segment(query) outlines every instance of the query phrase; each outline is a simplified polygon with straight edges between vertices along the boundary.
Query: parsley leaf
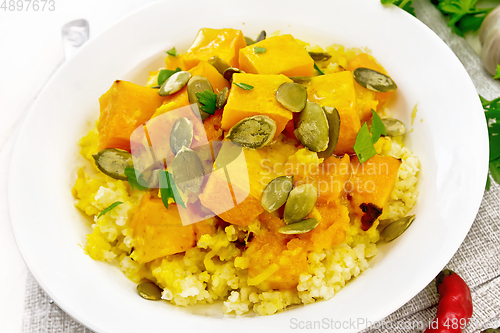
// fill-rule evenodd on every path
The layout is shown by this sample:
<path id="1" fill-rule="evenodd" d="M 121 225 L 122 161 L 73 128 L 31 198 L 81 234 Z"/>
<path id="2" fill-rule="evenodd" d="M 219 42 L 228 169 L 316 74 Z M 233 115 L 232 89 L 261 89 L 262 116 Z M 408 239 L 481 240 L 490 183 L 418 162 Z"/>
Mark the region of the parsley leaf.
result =
<path id="1" fill-rule="evenodd" d="M 374 144 L 377 142 L 381 135 L 386 135 L 386 130 L 385 126 L 382 122 L 381 119 L 377 113 L 373 110 L 372 111 L 372 125 L 370 129 L 370 131 L 372 135 L 372 143 Z"/>
<path id="2" fill-rule="evenodd" d="M 485 17 L 493 8 L 482 8 L 478 9 L 476 6 L 477 0 L 434 0 L 433 2 L 442 13 L 449 18 L 448 25 L 456 34 L 462 36 L 465 32 L 478 30 Z"/>
<path id="3" fill-rule="evenodd" d="M 98 219 L 102 216 L 110 211 L 121 204 L 123 204 L 123 202 L 118 201 L 116 202 L 115 202 L 106 208 L 98 215 L 97 219 Z"/>
<path id="4" fill-rule="evenodd" d="M 497 65 L 496 72 L 496 76 L 495 74 L 494 79 L 500 79 L 500 65 Z"/>
<path id="5" fill-rule="evenodd" d="M 489 146 L 490 150 L 489 159 L 489 169 L 494 181 L 500 184 L 500 97 L 490 101 L 487 100 L 481 96 L 479 96 L 483 107 L 485 112 L 486 119 L 488 126 Z M 488 182 L 486 187 L 488 188 Z"/>
<path id="6" fill-rule="evenodd" d="M 169 171 L 159 170 L 159 182 L 161 198 L 164 205 L 168 210 L 168 204 L 169 198 L 173 198 L 174 202 L 178 204 L 184 208 L 187 208 L 182 200 L 175 183 L 172 175 L 167 172 Z"/>
<path id="7" fill-rule="evenodd" d="M 201 110 L 212 115 L 215 113 L 217 96 L 218 95 L 213 92 L 208 90 L 206 90 L 202 92 L 196 92 L 196 95 L 201 105 Z"/>
<path id="8" fill-rule="evenodd" d="M 320 75 L 324 75 L 324 72 L 318 67 L 316 63 L 314 63 L 314 68 L 319 74 Z"/>
<path id="9" fill-rule="evenodd" d="M 128 179 L 128 181 L 132 190 L 136 188 L 139 190 L 143 191 L 148 189 L 147 187 L 140 185 L 143 184 L 147 184 L 147 182 L 144 178 L 143 175 L 136 171 L 134 168 L 130 167 L 126 167 L 124 171 L 125 175 L 127 175 Z M 137 174 L 139 174 L 138 178 Z"/>
<path id="10" fill-rule="evenodd" d="M 259 54 L 257 53 L 262 53 L 266 52 L 266 48 L 260 47 L 254 47 L 254 53 Z"/>
<path id="11" fill-rule="evenodd" d="M 234 82 L 235 85 L 242 89 L 247 90 L 252 90 L 254 87 L 248 84 L 244 83 L 238 83 Z"/>
<path id="12" fill-rule="evenodd" d="M 165 52 L 169 55 L 174 57 L 178 57 L 176 56 L 178 55 L 175 47 L 171 48 L 170 50 L 166 51 Z"/>
<path id="13" fill-rule="evenodd" d="M 358 158 L 360 163 L 363 163 L 368 160 L 372 157 L 377 154 L 377 153 L 373 145 L 371 136 L 367 126 L 366 121 L 357 134 L 355 143 L 353 148 Z"/>
<path id="14" fill-rule="evenodd" d="M 381 3 L 385 5 L 386 4 L 393 4 L 397 6 L 414 16 L 416 16 L 415 11 L 415 10 L 412 5 L 413 4 L 413 0 L 381 0 Z"/>
<path id="15" fill-rule="evenodd" d="M 171 76 L 176 73 L 182 70 L 178 67 L 174 70 L 164 69 L 159 72 L 157 81 L 159 86 L 160 86 Z"/>

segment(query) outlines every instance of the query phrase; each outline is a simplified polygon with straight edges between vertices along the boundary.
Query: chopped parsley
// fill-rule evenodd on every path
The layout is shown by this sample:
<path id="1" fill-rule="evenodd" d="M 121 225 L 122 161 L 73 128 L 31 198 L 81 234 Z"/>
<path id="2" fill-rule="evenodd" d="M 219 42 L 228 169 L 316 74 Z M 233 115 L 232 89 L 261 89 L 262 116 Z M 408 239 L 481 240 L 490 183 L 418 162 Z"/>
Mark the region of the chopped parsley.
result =
<path id="1" fill-rule="evenodd" d="M 184 208 L 187 208 L 182 200 L 175 183 L 172 175 L 167 172 L 169 171 L 159 170 L 159 182 L 161 198 L 164 205 L 168 210 L 169 199 L 178 204 Z"/>
<path id="2" fill-rule="evenodd" d="M 247 90 L 252 90 L 254 87 L 248 84 L 244 83 L 238 83 L 234 82 L 235 85 L 242 89 Z"/>
<path id="3" fill-rule="evenodd" d="M 160 86 L 169 78 L 174 74 L 182 70 L 178 67 L 174 70 L 164 69 L 159 72 L 157 81 L 159 86 Z"/>
<path id="4" fill-rule="evenodd" d="M 196 95 L 201 105 L 201 110 L 202 110 L 207 113 L 212 115 L 215 113 L 217 96 L 218 95 L 213 92 L 208 90 L 206 90 L 202 92 L 196 92 Z"/>
<path id="5" fill-rule="evenodd" d="M 266 52 L 266 48 L 260 47 L 254 47 L 254 51 L 256 54 L 261 53 L 262 53 Z"/>
<path id="6" fill-rule="evenodd" d="M 357 134 L 354 146 L 354 151 L 355 151 L 360 163 L 364 163 L 372 157 L 377 154 L 373 144 L 371 136 L 367 126 L 366 121 Z"/>
<path id="7" fill-rule="evenodd" d="M 99 218 L 115 208 L 116 207 L 124 203 L 122 202 L 119 201 L 115 202 L 103 210 L 97 217 L 98 220 Z"/>
<path id="8" fill-rule="evenodd" d="M 386 130 L 385 126 L 382 122 L 381 119 L 377 113 L 373 110 L 372 111 L 372 125 L 370 129 L 371 135 L 372 133 L 372 138 L 371 138 L 374 145 L 377 141 L 378 141 L 381 135 L 386 135 Z"/>
<path id="9" fill-rule="evenodd" d="M 316 63 L 314 63 L 314 68 L 319 74 L 320 75 L 324 75 L 324 72 L 318 67 Z"/>
<path id="10" fill-rule="evenodd" d="M 494 79 L 500 79 L 500 65 L 497 65 L 495 77 L 494 75 Z"/>
<path id="11" fill-rule="evenodd" d="M 124 171 L 125 175 L 128 177 L 128 181 L 132 190 L 136 188 L 139 190 L 143 191 L 149 189 L 146 187 L 141 185 L 141 183 L 143 184 L 147 184 L 147 182 L 144 178 L 142 174 L 136 171 L 134 168 L 130 167 L 126 167 Z M 138 178 L 137 174 L 139 174 Z"/>
<path id="12" fill-rule="evenodd" d="M 170 50 L 166 51 L 165 52 L 169 55 L 174 57 L 178 57 L 176 56 L 178 55 L 175 47 L 171 48 Z"/>

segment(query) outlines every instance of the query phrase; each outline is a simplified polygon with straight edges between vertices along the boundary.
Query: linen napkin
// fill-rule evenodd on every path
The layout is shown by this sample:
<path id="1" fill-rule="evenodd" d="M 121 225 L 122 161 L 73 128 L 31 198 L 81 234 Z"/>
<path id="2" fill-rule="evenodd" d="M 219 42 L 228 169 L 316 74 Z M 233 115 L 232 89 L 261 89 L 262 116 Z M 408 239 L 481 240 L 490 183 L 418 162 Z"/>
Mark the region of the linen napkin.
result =
<path id="1" fill-rule="evenodd" d="M 479 212 L 473 225 L 462 245 L 446 267 L 459 273 L 472 290 L 474 306 L 474 316 L 464 332 L 479 332 L 489 327 L 500 327 L 500 188 L 496 183 L 492 183 L 491 189 L 485 193 Z M 417 17 L 434 31 L 455 53 L 469 73 L 479 94 L 488 99 L 500 96 L 500 83 L 492 78 L 484 69 L 478 56 L 465 40 L 451 32 L 440 12 L 427 0 L 414 0 Z M 57 307 L 45 293 L 33 277 L 29 275 L 26 288 L 25 313 L 23 321 L 23 333 L 91 333 L 92 331 L 79 324 Z M 395 312 L 364 332 L 420 332 L 434 318 L 439 297 L 433 281 L 411 300 Z"/>

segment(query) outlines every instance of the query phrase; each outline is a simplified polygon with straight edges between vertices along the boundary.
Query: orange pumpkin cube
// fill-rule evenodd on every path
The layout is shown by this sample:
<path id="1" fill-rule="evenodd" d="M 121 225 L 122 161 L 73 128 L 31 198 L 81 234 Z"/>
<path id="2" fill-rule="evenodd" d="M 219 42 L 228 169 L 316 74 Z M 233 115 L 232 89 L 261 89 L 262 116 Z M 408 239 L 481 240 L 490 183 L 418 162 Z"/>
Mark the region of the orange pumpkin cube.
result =
<path id="1" fill-rule="evenodd" d="M 269 38 L 248 46 L 240 50 L 239 57 L 239 68 L 248 73 L 259 74 L 283 74 L 287 76 L 312 76 L 313 72 L 314 61 L 309 55 L 305 48 L 298 43 L 292 35 L 288 35 L 277 36 Z M 255 47 L 264 48 L 265 52 L 257 53 L 255 52 Z"/>
<path id="2" fill-rule="evenodd" d="M 158 95 L 157 90 L 141 86 L 125 81 L 116 80 L 107 92 L 101 96 L 99 100 L 100 106 L 100 117 L 97 127 L 99 134 L 99 149 L 110 148 L 118 148 L 126 150 L 130 150 L 130 137 L 134 130 L 151 118 L 157 108 L 161 106 L 165 98 Z"/>
<path id="3" fill-rule="evenodd" d="M 354 79 L 352 73 L 348 71 L 343 72 L 313 77 L 307 85 L 309 100 L 316 102 L 322 106 L 328 106 L 335 107 L 339 113 L 341 121 L 339 139 L 334 153 L 337 155 L 350 154 L 354 154 L 353 148 L 357 134 L 360 128 L 360 120 L 358 112 L 357 100 L 354 85 Z"/>
<path id="4" fill-rule="evenodd" d="M 134 260 L 140 263 L 146 263 L 158 258 L 168 255 L 183 252 L 195 246 L 195 241 L 196 237 L 193 225 L 182 225 L 181 219 L 176 204 L 171 204 L 168 209 L 164 206 L 161 199 L 153 198 L 147 193 L 143 198 L 137 211 L 132 218 L 130 225 L 133 231 L 134 245 L 134 250 L 131 256 Z"/>
<path id="5" fill-rule="evenodd" d="M 293 82 L 284 75 L 260 75 L 239 73 L 233 75 L 233 84 L 231 88 L 227 103 L 224 109 L 221 126 L 223 130 L 227 131 L 234 125 L 241 120 L 248 117 L 258 115 L 264 115 L 270 117 L 276 122 L 277 128 L 275 138 L 282 132 L 287 124 L 293 117 L 292 112 L 284 108 L 276 99 L 276 92 L 279 86 L 286 82 Z M 248 84 L 254 87 L 250 90 L 245 90 L 235 85 L 234 82 Z"/>
<path id="6" fill-rule="evenodd" d="M 211 57 L 216 55 L 228 62 L 233 67 L 238 67 L 238 57 L 240 49 L 246 46 L 246 42 L 243 33 L 239 30 L 227 28 L 225 29 L 220 29 L 202 28 L 199 31 L 192 45 L 183 56 L 184 65 L 189 69 L 197 65 L 201 61 L 208 61 Z"/>

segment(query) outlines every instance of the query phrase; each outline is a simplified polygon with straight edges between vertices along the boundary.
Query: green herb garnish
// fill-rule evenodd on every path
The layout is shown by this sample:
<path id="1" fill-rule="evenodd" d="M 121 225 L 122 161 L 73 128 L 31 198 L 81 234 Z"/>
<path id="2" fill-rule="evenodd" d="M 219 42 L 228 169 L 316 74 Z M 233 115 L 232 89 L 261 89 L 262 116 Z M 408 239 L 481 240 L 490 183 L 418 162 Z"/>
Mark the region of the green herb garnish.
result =
<path id="1" fill-rule="evenodd" d="M 495 77 L 494 75 L 494 79 L 500 79 L 500 65 L 497 65 Z"/>
<path id="2" fill-rule="evenodd" d="M 215 113 L 217 96 L 218 95 L 213 92 L 208 90 L 206 90 L 202 92 L 196 92 L 196 95 L 201 105 L 201 110 L 212 115 Z"/>
<path id="3" fill-rule="evenodd" d="M 97 219 L 98 219 L 105 214 L 112 210 L 116 207 L 124 203 L 122 202 L 119 201 L 115 202 L 106 208 L 98 215 Z"/>
<path id="4" fill-rule="evenodd" d="M 169 78 L 174 74 L 182 70 L 178 67 L 174 70 L 164 69 L 159 72 L 157 81 L 159 86 L 160 86 Z"/>
<path id="5" fill-rule="evenodd" d="M 139 190 L 143 191 L 148 189 L 148 188 L 141 185 L 140 183 L 147 184 L 146 180 L 143 177 L 143 175 L 136 171 L 134 168 L 130 167 L 126 167 L 124 171 L 125 175 L 128 177 L 128 181 L 133 191 L 136 187 Z M 137 177 L 137 174 L 139 174 L 139 177 Z"/>
<path id="6" fill-rule="evenodd" d="M 381 119 L 377 113 L 373 110 L 372 111 L 372 125 L 370 129 L 371 135 L 372 133 L 372 138 L 371 138 L 374 145 L 377 141 L 378 141 L 381 135 L 386 135 L 386 130 L 385 126 L 382 122 Z"/>
<path id="7" fill-rule="evenodd" d="M 254 53 L 262 53 L 266 52 L 266 48 L 260 47 L 254 47 Z"/>
<path id="8" fill-rule="evenodd" d="M 494 181 L 500 184 L 500 97 L 493 100 L 489 101 L 480 96 L 481 101 L 484 109 L 487 123 L 488 127 L 489 143 L 489 169 Z"/>
<path id="9" fill-rule="evenodd" d="M 463 36 L 465 32 L 472 31 L 477 31 L 481 25 L 485 17 L 493 8 L 477 8 L 476 4 L 478 0 L 432 0 L 431 2 L 440 10 L 442 14 L 449 18 L 448 25 L 457 35 Z"/>
<path id="10" fill-rule="evenodd" d="M 320 75 L 324 75 L 324 72 L 318 67 L 316 63 L 314 63 L 314 68 L 319 74 Z"/>
<path id="11" fill-rule="evenodd" d="M 167 172 L 169 171 L 159 170 L 159 182 L 161 198 L 164 205 L 168 210 L 168 204 L 169 198 L 173 198 L 174 202 L 178 204 L 184 208 L 187 208 L 182 200 L 175 183 L 172 175 Z"/>
<path id="12" fill-rule="evenodd" d="M 415 11 L 416 10 L 412 7 L 413 1 L 414 0 L 381 0 L 381 3 L 385 5 L 386 4 L 392 4 L 397 6 L 414 16 L 416 16 Z"/>
<path id="13" fill-rule="evenodd" d="M 176 56 L 178 55 L 175 47 L 171 48 L 170 50 L 166 51 L 165 52 L 169 55 L 174 57 L 178 57 Z"/>
<path id="14" fill-rule="evenodd" d="M 242 89 L 247 90 L 252 90 L 254 87 L 248 84 L 244 83 L 238 83 L 234 82 L 235 85 Z"/>
<path id="15" fill-rule="evenodd" d="M 363 163 L 368 160 L 372 157 L 377 154 L 373 144 L 371 136 L 367 126 L 366 121 L 357 134 L 355 143 L 353 148 L 358 158 L 360 163 Z"/>

